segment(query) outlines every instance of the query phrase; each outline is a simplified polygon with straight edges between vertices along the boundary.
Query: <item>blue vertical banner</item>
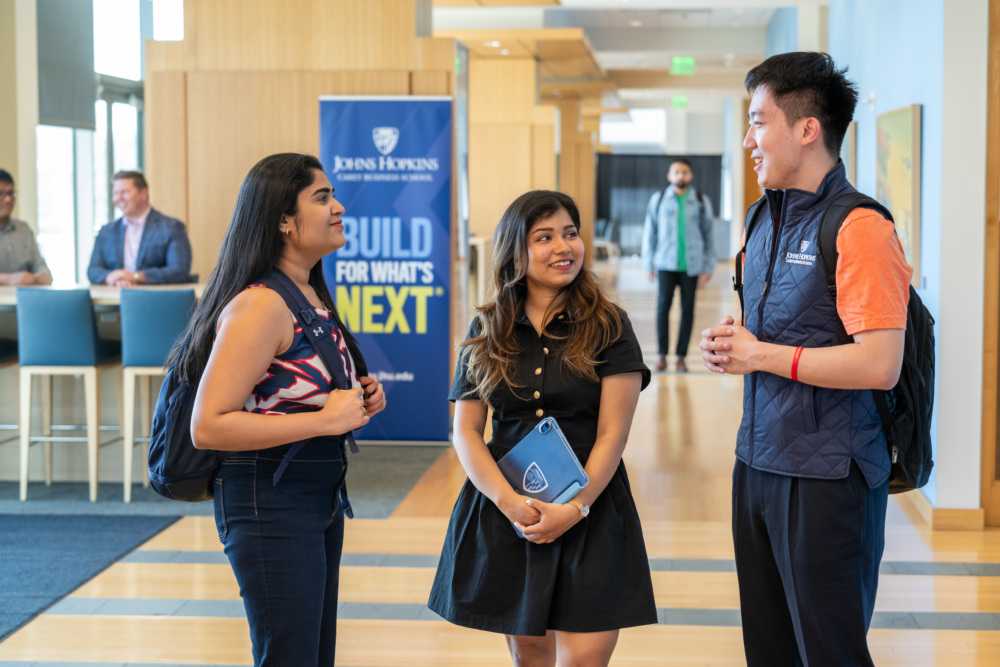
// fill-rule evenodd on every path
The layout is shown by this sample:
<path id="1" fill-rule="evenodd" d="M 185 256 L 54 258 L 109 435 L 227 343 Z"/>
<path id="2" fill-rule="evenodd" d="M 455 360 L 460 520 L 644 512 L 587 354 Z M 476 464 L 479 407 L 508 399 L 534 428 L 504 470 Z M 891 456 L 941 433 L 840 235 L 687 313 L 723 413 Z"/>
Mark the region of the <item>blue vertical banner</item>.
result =
<path id="1" fill-rule="evenodd" d="M 449 390 L 451 338 L 450 317 L 452 187 L 452 99 L 447 97 L 320 97 L 320 157 L 338 199 L 347 211 L 343 217 L 346 246 L 323 259 L 324 273 L 340 315 L 359 343 L 370 373 L 384 384 L 388 407 L 356 434 L 359 439 L 401 441 L 447 441 L 449 436 Z"/>

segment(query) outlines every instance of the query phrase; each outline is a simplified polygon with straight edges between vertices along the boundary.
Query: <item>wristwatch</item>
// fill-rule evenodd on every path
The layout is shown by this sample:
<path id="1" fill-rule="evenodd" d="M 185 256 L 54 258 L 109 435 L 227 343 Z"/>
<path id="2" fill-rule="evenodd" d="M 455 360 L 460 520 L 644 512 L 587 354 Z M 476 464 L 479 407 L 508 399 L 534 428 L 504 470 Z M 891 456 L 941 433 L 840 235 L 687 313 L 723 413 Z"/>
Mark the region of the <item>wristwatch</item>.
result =
<path id="1" fill-rule="evenodd" d="M 132 274 L 133 281 L 137 284 L 141 284 L 141 275 L 143 275 L 139 272 L 137 271 Z"/>
<path id="2" fill-rule="evenodd" d="M 578 509 L 582 518 L 587 518 L 590 512 L 590 506 L 574 499 L 570 499 L 567 503 L 572 505 Z"/>

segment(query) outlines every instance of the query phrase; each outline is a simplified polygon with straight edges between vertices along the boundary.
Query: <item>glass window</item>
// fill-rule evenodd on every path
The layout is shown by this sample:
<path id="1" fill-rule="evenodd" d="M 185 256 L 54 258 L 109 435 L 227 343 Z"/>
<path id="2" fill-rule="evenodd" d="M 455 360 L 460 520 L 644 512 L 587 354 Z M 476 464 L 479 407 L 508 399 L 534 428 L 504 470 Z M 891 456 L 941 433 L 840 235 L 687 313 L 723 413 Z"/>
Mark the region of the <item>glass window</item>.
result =
<path id="1" fill-rule="evenodd" d="M 122 170 L 135 170 L 140 168 L 138 156 L 138 109 L 134 106 L 117 102 L 112 105 L 112 120 L 114 172 Z"/>
<path id="2" fill-rule="evenodd" d="M 93 171 L 95 144 L 95 132 L 88 130 L 75 130 L 75 183 L 76 197 L 75 204 L 76 212 L 75 233 L 76 281 L 84 285 L 88 282 L 87 271 L 93 247 L 95 222 L 95 204 L 98 192 L 95 188 Z"/>
<path id="3" fill-rule="evenodd" d="M 633 109 L 627 114 L 605 115 L 601 117 L 599 135 L 601 143 L 613 146 L 617 144 L 634 145 L 648 145 L 663 146 L 666 141 L 666 111 L 662 109 Z"/>
<path id="4" fill-rule="evenodd" d="M 42 254 L 56 283 L 75 283 L 75 246 L 74 129 L 41 125 L 36 127 L 38 207 L 38 243 Z"/>
<path id="5" fill-rule="evenodd" d="M 93 170 L 94 176 L 93 180 L 95 197 L 94 204 L 94 216 L 92 232 L 95 236 L 102 225 L 113 219 L 110 198 L 110 176 L 111 172 L 108 164 L 107 103 L 100 99 L 96 104 L 96 130 L 94 134 Z"/>
<path id="6" fill-rule="evenodd" d="M 140 22 L 140 3 L 133 0 L 94 0 L 93 5 L 94 10 L 95 72 L 126 79 L 139 80 L 143 79 L 142 64 L 142 46 Z"/>
<path id="7" fill-rule="evenodd" d="M 160 41 L 180 41 L 184 39 L 184 21 L 183 0 L 153 0 L 153 39 Z"/>

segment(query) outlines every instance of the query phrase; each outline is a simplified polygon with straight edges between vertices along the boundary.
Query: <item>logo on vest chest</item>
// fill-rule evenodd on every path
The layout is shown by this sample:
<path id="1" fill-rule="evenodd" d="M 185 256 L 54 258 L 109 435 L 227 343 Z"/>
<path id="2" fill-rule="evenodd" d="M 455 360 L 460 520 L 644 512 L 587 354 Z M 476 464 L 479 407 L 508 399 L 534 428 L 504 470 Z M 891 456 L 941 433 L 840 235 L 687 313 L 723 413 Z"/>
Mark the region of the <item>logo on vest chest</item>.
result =
<path id="1" fill-rule="evenodd" d="M 799 245 L 799 252 L 786 251 L 785 262 L 789 264 L 797 264 L 809 266 L 814 265 L 818 255 L 814 254 L 806 254 L 813 242 L 807 240 L 802 240 Z"/>

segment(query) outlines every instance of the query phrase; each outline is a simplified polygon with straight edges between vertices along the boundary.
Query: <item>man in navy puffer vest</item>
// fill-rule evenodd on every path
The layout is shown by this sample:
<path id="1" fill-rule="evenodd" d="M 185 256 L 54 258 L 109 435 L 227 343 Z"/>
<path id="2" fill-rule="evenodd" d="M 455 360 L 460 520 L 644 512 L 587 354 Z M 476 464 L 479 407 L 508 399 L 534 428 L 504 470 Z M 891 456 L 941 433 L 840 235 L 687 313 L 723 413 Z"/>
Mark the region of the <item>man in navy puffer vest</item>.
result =
<path id="1" fill-rule="evenodd" d="M 749 667 L 873 665 L 866 639 L 875 601 L 879 563 L 882 556 L 890 463 L 879 416 L 869 390 L 893 388 L 901 369 L 909 283 L 912 273 L 891 222 L 869 209 L 854 209 L 838 234 L 837 292 L 831 293 L 817 248 L 820 219 L 827 205 L 840 194 L 854 191 L 837 156 L 857 101 L 856 88 L 826 53 L 787 53 L 770 58 L 749 72 L 744 83 L 752 98 L 744 147 L 750 151 L 765 199 L 745 248 L 743 327 L 729 317 L 701 334 L 704 364 L 714 372 L 744 375 L 744 413 L 738 434 L 733 484 L 733 531 L 746 656 Z M 831 347 L 839 318 L 854 342 Z"/>

